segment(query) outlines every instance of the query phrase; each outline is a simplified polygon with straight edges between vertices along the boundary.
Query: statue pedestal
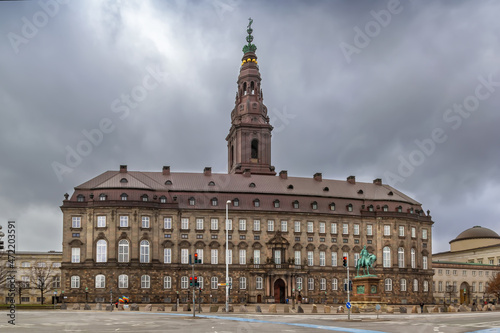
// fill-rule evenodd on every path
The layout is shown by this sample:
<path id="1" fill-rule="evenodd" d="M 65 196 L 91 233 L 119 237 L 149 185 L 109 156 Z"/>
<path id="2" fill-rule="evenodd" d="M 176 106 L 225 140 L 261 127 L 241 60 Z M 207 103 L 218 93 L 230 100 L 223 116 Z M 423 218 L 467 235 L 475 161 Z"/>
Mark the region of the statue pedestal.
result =
<path id="1" fill-rule="evenodd" d="M 353 278 L 353 295 L 352 300 L 357 303 L 362 302 L 379 303 L 381 299 L 381 295 L 380 294 L 382 290 L 381 280 L 382 279 L 375 275 L 368 275 L 366 276 L 358 276 Z"/>

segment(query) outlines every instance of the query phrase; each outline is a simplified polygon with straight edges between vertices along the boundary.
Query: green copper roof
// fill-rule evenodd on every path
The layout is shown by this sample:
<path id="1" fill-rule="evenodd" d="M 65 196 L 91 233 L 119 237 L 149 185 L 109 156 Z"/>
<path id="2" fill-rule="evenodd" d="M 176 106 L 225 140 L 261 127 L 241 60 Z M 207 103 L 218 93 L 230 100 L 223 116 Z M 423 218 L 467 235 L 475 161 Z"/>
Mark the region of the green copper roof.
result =
<path id="1" fill-rule="evenodd" d="M 244 53 L 251 52 L 255 52 L 257 48 L 254 44 L 250 43 L 253 41 L 253 36 L 251 35 L 253 31 L 253 30 L 251 27 L 253 21 L 250 17 L 249 19 L 249 23 L 247 27 L 247 31 L 248 35 L 245 40 L 249 43 L 248 44 L 244 46 L 242 50 Z"/>

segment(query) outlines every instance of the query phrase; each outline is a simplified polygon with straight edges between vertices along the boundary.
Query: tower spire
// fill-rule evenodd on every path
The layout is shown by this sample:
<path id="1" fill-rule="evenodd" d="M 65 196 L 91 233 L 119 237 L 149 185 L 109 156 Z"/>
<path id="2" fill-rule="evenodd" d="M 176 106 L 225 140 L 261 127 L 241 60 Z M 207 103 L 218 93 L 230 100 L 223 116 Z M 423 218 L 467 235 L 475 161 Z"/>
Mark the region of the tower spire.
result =
<path id="1" fill-rule="evenodd" d="M 273 128 L 269 123 L 269 118 L 267 114 L 267 108 L 263 102 L 263 94 L 261 88 L 261 77 L 255 52 L 257 48 L 252 42 L 253 38 L 252 34 L 253 30 L 251 27 L 253 20 L 249 18 L 246 40 L 248 44 L 243 47 L 243 55 L 237 83 L 238 85 L 235 102 L 235 106 L 231 113 L 231 127 L 228 136 L 225 138 L 228 143 L 228 173 L 242 173 L 249 170 L 251 174 L 275 175 L 274 167 L 271 164 L 271 133 Z"/>

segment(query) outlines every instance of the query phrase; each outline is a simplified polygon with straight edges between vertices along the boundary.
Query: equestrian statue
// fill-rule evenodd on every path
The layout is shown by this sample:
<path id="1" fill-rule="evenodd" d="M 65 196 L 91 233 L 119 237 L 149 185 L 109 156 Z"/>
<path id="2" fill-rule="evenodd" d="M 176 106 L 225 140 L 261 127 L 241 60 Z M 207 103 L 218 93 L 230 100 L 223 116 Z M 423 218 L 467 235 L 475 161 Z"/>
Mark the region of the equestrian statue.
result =
<path id="1" fill-rule="evenodd" d="M 359 273 L 360 268 L 362 268 L 365 274 L 361 276 L 365 276 L 370 275 L 369 270 L 369 269 L 373 264 L 376 260 L 376 256 L 373 254 L 369 254 L 367 249 L 366 248 L 366 244 L 361 251 L 360 256 L 357 262 L 356 266 L 357 272 L 357 276 L 360 276 Z"/>

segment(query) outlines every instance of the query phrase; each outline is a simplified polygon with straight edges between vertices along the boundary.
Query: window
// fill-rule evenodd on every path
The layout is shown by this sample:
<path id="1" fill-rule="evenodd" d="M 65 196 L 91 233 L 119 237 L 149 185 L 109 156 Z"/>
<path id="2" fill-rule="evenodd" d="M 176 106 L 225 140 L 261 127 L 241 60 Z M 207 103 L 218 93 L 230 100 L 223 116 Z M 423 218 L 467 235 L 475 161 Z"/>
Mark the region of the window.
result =
<path id="1" fill-rule="evenodd" d="M 150 276 L 148 275 L 142 275 L 141 278 L 141 288 L 150 288 Z"/>
<path id="2" fill-rule="evenodd" d="M 160 203 L 166 203 L 167 201 L 166 197 L 165 196 L 161 196 L 160 199 Z"/>
<path id="3" fill-rule="evenodd" d="M 188 202 L 190 206 L 194 206 L 195 204 L 195 199 L 194 197 L 190 197 L 188 200 Z"/>
<path id="4" fill-rule="evenodd" d="M 105 288 L 105 276 L 101 274 L 97 275 L 96 274 L 95 281 L 95 288 Z"/>
<path id="5" fill-rule="evenodd" d="M 150 217 L 148 216 L 143 216 L 142 219 L 142 228 L 150 228 Z"/>
<path id="6" fill-rule="evenodd" d="M 476 282 L 472 282 L 472 292 L 474 292 L 475 294 L 476 290 Z"/>
<path id="7" fill-rule="evenodd" d="M 331 263 L 333 267 L 336 267 L 337 265 L 338 260 L 337 257 L 337 252 L 331 252 Z"/>
<path id="8" fill-rule="evenodd" d="M 400 237 L 404 237 L 405 233 L 404 235 L 404 226 L 399 226 L 399 235 Z"/>
<path id="9" fill-rule="evenodd" d="M 282 220 L 281 223 L 281 230 L 282 232 L 286 232 L 288 231 L 287 228 L 287 222 L 286 220 Z"/>
<path id="10" fill-rule="evenodd" d="M 323 234 L 326 233 L 326 227 L 325 222 L 319 222 L 319 233 Z"/>
<path id="11" fill-rule="evenodd" d="M 127 227 L 129 226 L 128 221 L 129 221 L 128 216 L 120 216 L 120 227 Z"/>
<path id="12" fill-rule="evenodd" d="M 172 257 L 172 249 L 170 248 L 164 248 L 164 262 L 165 264 L 169 264 L 173 261 L 171 261 Z"/>
<path id="13" fill-rule="evenodd" d="M 80 288 L 80 277 L 78 276 L 71 276 L 71 288 Z"/>
<path id="14" fill-rule="evenodd" d="M 98 216 L 97 219 L 97 227 L 106 227 L 106 216 Z"/>
<path id="15" fill-rule="evenodd" d="M 21 265 L 21 267 L 25 268 L 30 267 L 31 267 L 31 266 L 30 262 L 22 262 Z M 10 263 L 9 266 L 10 268 Z"/>
<path id="16" fill-rule="evenodd" d="M 106 262 L 107 260 L 107 244 L 106 240 L 100 239 L 99 241 L 98 239 L 96 246 L 97 249 L 96 254 L 96 262 Z"/>
<path id="17" fill-rule="evenodd" d="M 71 262 L 74 263 L 79 263 L 80 261 L 80 248 L 72 248 L 72 257 Z M 30 267 L 28 266 L 21 266 L 24 267 Z"/>
<path id="18" fill-rule="evenodd" d="M 359 225 L 360 224 L 354 224 L 353 227 L 353 233 L 354 235 L 358 235 L 360 234 Z"/>
<path id="19" fill-rule="evenodd" d="M 244 249 L 240 249 L 239 252 L 239 264 L 242 265 L 246 264 L 246 250 Z"/>
<path id="20" fill-rule="evenodd" d="M 202 276 L 198 276 L 198 281 L 197 281 L 199 285 L 199 288 L 203 289 L 204 287 L 204 280 Z"/>
<path id="21" fill-rule="evenodd" d="M 348 204 L 347 206 L 347 210 L 348 212 L 352 212 L 353 211 L 353 207 L 352 204 Z"/>
<path id="22" fill-rule="evenodd" d="M 440 281 L 438 283 L 438 292 L 443 292 L 443 283 L 444 282 Z M 473 281 L 473 285 L 475 284 Z"/>
<path id="23" fill-rule="evenodd" d="M 428 292 L 429 290 L 429 284 L 427 280 L 424 280 L 423 285 L 423 290 L 424 292 Z"/>
<path id="24" fill-rule="evenodd" d="M 189 281 L 188 276 L 182 276 L 181 279 L 181 289 L 188 289 L 189 286 L 188 279 Z"/>
<path id="25" fill-rule="evenodd" d="M 274 203 L 274 208 L 279 208 L 280 206 L 280 201 L 279 200 L 275 200 Z"/>
<path id="26" fill-rule="evenodd" d="M 172 218 L 170 217 L 164 217 L 164 229 L 172 229 Z"/>
<path id="27" fill-rule="evenodd" d="M 181 218 L 181 229 L 186 230 L 190 229 L 189 228 L 189 218 Z"/>
<path id="28" fill-rule="evenodd" d="M 144 194 L 142 197 L 142 201 L 145 202 L 147 202 L 149 200 L 148 195 Z"/>
<path id="29" fill-rule="evenodd" d="M 125 239 L 123 239 L 118 242 L 118 262 L 122 262 L 121 263 L 125 262 L 129 262 L 129 242 Z"/>
<path id="30" fill-rule="evenodd" d="M 348 225 L 349 224 L 345 223 L 343 225 L 343 234 L 345 235 L 349 233 L 349 230 Z"/>
<path id="31" fill-rule="evenodd" d="M 254 220 L 253 226 L 253 230 L 256 231 L 260 231 L 261 229 L 261 224 L 260 220 Z"/>
<path id="32" fill-rule="evenodd" d="M 52 266 L 52 267 L 56 268 L 60 268 L 61 267 L 61 263 L 59 262 L 55 262 L 57 263 L 53 263 Z M 487 273 L 486 275 L 488 275 Z"/>
<path id="33" fill-rule="evenodd" d="M 149 254 L 150 246 L 149 241 L 145 240 L 142 240 L 140 243 L 140 263 L 149 263 Z"/>
<path id="34" fill-rule="evenodd" d="M 218 278 L 216 277 L 212 277 L 211 280 L 211 289 L 218 289 Z"/>
<path id="35" fill-rule="evenodd" d="M 412 248 L 410 252 L 411 256 L 411 268 L 416 268 L 416 253 L 414 248 Z"/>
<path id="36" fill-rule="evenodd" d="M 293 203 L 293 207 L 294 209 L 298 209 L 299 207 L 299 202 L 298 201 L 294 201 Z"/>
<path id="37" fill-rule="evenodd" d="M 60 288 L 61 286 L 61 277 L 57 275 L 58 276 L 54 276 L 52 280 L 52 287 L 53 289 Z"/>
<path id="38" fill-rule="evenodd" d="M 226 224 L 227 222 L 227 230 L 232 230 L 232 219 L 227 219 Z"/>
<path id="39" fill-rule="evenodd" d="M 234 207 L 238 207 L 239 205 L 239 199 L 235 198 L 233 201 L 233 205 Z"/>
<path id="40" fill-rule="evenodd" d="M 397 207 L 397 212 L 401 213 L 402 211 L 402 207 L 400 206 Z M 393 191 L 389 192 L 390 193 L 393 193 L 391 192 Z M 391 195 L 393 194 L 389 194 Z"/>
<path id="41" fill-rule="evenodd" d="M 254 252 L 254 264 L 259 265 L 260 263 L 260 251 L 259 249 L 255 249 Z"/>
<path id="42" fill-rule="evenodd" d="M 481 292 L 479 293 L 483 292 L 483 282 L 479 282 L 479 288 L 478 292 Z"/>
<path id="43" fill-rule="evenodd" d="M 99 197 L 100 202 L 101 201 L 105 201 L 106 199 L 106 195 L 104 194 L 100 194 Z"/>
<path id="44" fill-rule="evenodd" d="M 389 247 L 384 247 L 383 250 L 383 267 L 391 267 L 391 251 Z"/>
<path id="45" fill-rule="evenodd" d="M 165 276 L 164 279 L 164 289 L 171 289 L 172 287 L 172 281 L 171 276 Z"/>
<path id="46" fill-rule="evenodd" d="M 246 289 L 246 277 L 240 277 L 239 280 L 239 285 L 240 289 Z"/>
<path id="47" fill-rule="evenodd" d="M 314 290 L 314 278 L 308 278 L 308 290 Z"/>
<path id="48" fill-rule="evenodd" d="M 295 251 L 294 254 L 294 264 L 297 265 L 301 265 L 301 252 L 299 251 Z"/>
<path id="49" fill-rule="evenodd" d="M 386 205 L 385 204 L 382 208 L 384 212 L 387 212 L 388 210 L 388 206 Z"/>
<path id="50" fill-rule="evenodd" d="M 37 265 L 37 267 L 47 267 L 46 263 L 44 262 L 38 262 Z"/>
<path id="51" fill-rule="evenodd" d="M 384 225 L 384 236 L 390 236 L 390 225 Z"/>
<path id="52" fill-rule="evenodd" d="M 308 221 L 307 224 L 307 233 L 312 233 L 314 232 L 313 225 L 314 225 L 312 221 Z"/>
<path id="53" fill-rule="evenodd" d="M 308 266 L 313 266 L 314 264 L 314 252 L 312 251 L 308 251 Z"/>
<path id="54" fill-rule="evenodd" d="M 329 206 L 331 211 L 335 211 L 335 203 L 330 203 L 330 205 Z"/>
<path id="55" fill-rule="evenodd" d="M 184 248 L 182 248 L 181 251 L 181 264 L 188 264 L 189 262 L 189 256 L 188 249 Z"/>
<path id="56" fill-rule="evenodd" d="M 218 220 L 217 218 L 212 218 L 211 221 L 211 230 L 217 230 L 219 229 Z"/>
<path id="57" fill-rule="evenodd" d="M 400 282 L 400 289 L 402 292 L 406 292 L 407 290 L 407 286 L 406 279 L 401 279 Z"/>
<path id="58" fill-rule="evenodd" d="M 325 278 L 321 278 L 320 281 L 320 290 L 326 290 L 326 280 Z"/>
<path id="59" fill-rule="evenodd" d="M 240 219 L 239 222 L 239 230 L 242 231 L 246 231 L 246 219 Z"/>
<path id="60" fill-rule="evenodd" d="M 386 278 L 385 281 L 385 291 L 387 292 L 392 291 L 392 279 L 388 278 Z"/>
<path id="61" fill-rule="evenodd" d="M 128 288 L 128 275 L 122 274 L 123 275 L 119 275 L 118 283 L 118 287 L 121 288 Z"/>
<path id="62" fill-rule="evenodd" d="M 354 253 L 354 266 L 357 266 L 357 263 L 359 259 L 360 255 L 359 253 Z"/>
<path id="63" fill-rule="evenodd" d="M 411 227 L 411 236 L 412 238 L 416 238 L 416 229 L 415 227 Z"/>
<path id="64" fill-rule="evenodd" d="M 418 291 L 418 281 L 419 280 L 415 279 L 413 281 L 413 291 L 416 292 Z"/>
<path id="65" fill-rule="evenodd" d="M 218 249 L 211 249 L 211 264 L 218 264 Z"/>
<path id="66" fill-rule="evenodd" d="M 317 202 L 313 202 L 311 205 L 311 206 L 313 210 L 317 210 L 318 209 L 318 205 Z"/>
<path id="67" fill-rule="evenodd" d="M 72 228 L 81 228 L 81 217 L 72 217 Z"/>
<path id="68" fill-rule="evenodd" d="M 295 221 L 294 224 L 294 232 L 299 233 L 300 233 L 301 229 L 300 225 L 300 221 Z"/>
<path id="69" fill-rule="evenodd" d="M 259 199 L 256 199 L 253 201 L 254 207 L 260 207 L 260 200 Z"/>
<path id="70" fill-rule="evenodd" d="M 331 234 L 337 234 L 337 223 L 331 223 Z"/>
<path id="71" fill-rule="evenodd" d="M 338 280 L 337 278 L 333 278 L 332 281 L 332 290 L 336 291 L 337 289 L 338 291 Z"/>
<path id="72" fill-rule="evenodd" d="M 121 200 L 123 201 L 127 201 L 128 199 L 128 195 L 126 193 L 122 193 L 124 194 L 121 194 Z"/>
<path id="73" fill-rule="evenodd" d="M 423 240 L 427 240 L 427 229 L 422 229 L 422 238 Z"/>
<path id="74" fill-rule="evenodd" d="M 299 289 L 299 291 L 303 289 L 303 278 L 301 277 L 297 277 L 296 280 L 296 285 L 298 291 Z"/>
<path id="75" fill-rule="evenodd" d="M 274 231 L 274 220 L 268 220 L 268 231 Z"/>
<path id="76" fill-rule="evenodd" d="M 326 258 L 325 252 L 324 251 L 320 251 L 320 256 L 319 258 L 320 266 L 325 266 Z"/>
<path id="77" fill-rule="evenodd" d="M 398 267 L 401 268 L 405 268 L 404 259 L 404 248 L 400 247 L 398 249 Z"/>
<path id="78" fill-rule="evenodd" d="M 232 263 L 233 254 L 232 253 L 232 249 L 228 249 L 227 252 L 227 263 L 231 265 Z"/>
<path id="79" fill-rule="evenodd" d="M 256 289 L 260 290 L 263 289 L 263 278 L 259 276 L 257 277 L 256 278 Z"/>
<path id="80" fill-rule="evenodd" d="M 203 249 L 196 249 L 195 252 L 198 256 L 198 261 L 199 259 L 201 264 L 205 263 L 204 262 L 204 258 L 203 260 L 204 254 L 204 253 Z"/>
<path id="81" fill-rule="evenodd" d="M 216 198 L 212 198 L 211 201 L 211 205 L 213 206 L 217 206 L 218 204 L 218 199 Z"/>
<path id="82" fill-rule="evenodd" d="M 84 202 L 85 197 L 84 196 L 80 194 L 80 195 L 77 196 L 77 202 Z"/>
<path id="83" fill-rule="evenodd" d="M 366 232 L 367 236 L 372 236 L 373 234 L 373 226 L 370 224 L 368 224 L 366 228 Z"/>
<path id="84" fill-rule="evenodd" d="M 196 230 L 203 230 L 204 228 L 204 219 L 202 218 L 197 218 L 196 221 Z"/>

